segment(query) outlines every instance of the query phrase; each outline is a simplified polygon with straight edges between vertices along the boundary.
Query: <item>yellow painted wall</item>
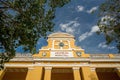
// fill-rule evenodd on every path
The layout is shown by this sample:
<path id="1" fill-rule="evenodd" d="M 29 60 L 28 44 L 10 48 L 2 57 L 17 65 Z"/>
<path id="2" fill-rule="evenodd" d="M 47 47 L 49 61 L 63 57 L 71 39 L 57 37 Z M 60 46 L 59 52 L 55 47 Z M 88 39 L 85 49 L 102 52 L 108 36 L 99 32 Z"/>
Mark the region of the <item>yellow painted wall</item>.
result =
<path id="1" fill-rule="evenodd" d="M 70 49 L 72 49 L 71 53 L 72 52 L 73 52 L 73 56 L 76 57 L 89 57 L 90 55 L 89 54 L 85 54 L 83 49 L 82 49 L 79 47 L 75 45 L 75 41 L 74 37 L 68 37 L 68 40 L 67 37 L 65 37 L 66 39 L 65 41 L 64 38 L 61 36 L 65 36 L 67 35 L 65 34 L 64 34 L 60 35 L 62 34 L 59 34 L 55 35 L 54 34 L 52 39 L 52 36 L 47 38 L 49 39 L 46 41 L 48 41 L 48 45 L 41 48 L 41 51 L 40 49 L 39 54 L 35 54 L 32 56 L 37 57 L 50 57 L 50 53 L 52 49 L 57 49 L 57 50 L 61 49 L 59 50 L 63 49 L 67 49 L 65 50 Z M 76 55 L 76 51 L 77 53 L 78 51 L 82 53 L 82 55 L 80 56 Z M 59 43 L 62 42 L 64 43 L 64 46 L 62 47 L 59 46 Z M 42 56 L 42 52 L 43 54 L 45 51 L 46 55 L 47 56 Z M 55 36 L 56 36 L 58 37 L 56 38 Z"/>
<path id="2" fill-rule="evenodd" d="M 83 80 L 91 80 L 91 72 L 90 67 L 81 67 L 81 73 Z"/>
<path id="3" fill-rule="evenodd" d="M 79 69 L 75 69 L 73 70 L 74 80 L 81 80 L 81 75 Z"/>
<path id="4" fill-rule="evenodd" d="M 52 45 L 53 40 L 48 39 L 47 42 L 48 40 L 48 46 L 49 48 L 53 46 Z"/>
<path id="5" fill-rule="evenodd" d="M 73 57 L 76 58 L 89 58 L 90 56 L 90 54 L 86 54 L 83 49 L 75 45 L 75 41 L 74 37 L 71 37 L 67 39 L 66 40 L 62 38 L 63 39 L 62 42 L 65 44 L 64 47 L 60 48 L 59 43 L 61 42 L 61 39 L 57 39 L 59 36 L 59 38 L 62 37 L 60 33 L 57 37 L 53 38 L 52 37 L 47 40 L 48 41 L 48 45 L 41 48 L 38 54 L 34 54 L 33 57 L 45 58 L 49 58 L 51 53 L 52 48 L 54 50 L 58 50 L 59 52 L 59 49 L 62 51 L 62 48 L 64 50 L 65 48 L 66 50 L 69 49 L 69 41 L 70 43 L 70 49 L 72 49 L 67 51 L 71 51 L 73 53 Z M 44 70 L 43 71 L 43 67 L 39 66 L 37 66 L 33 67 L 35 66 L 28 68 L 28 72 L 27 75 L 26 80 L 39 80 L 43 79 L 46 80 L 50 80 L 51 74 L 51 70 L 47 69 L 45 71 L 44 79 L 42 75 L 42 74 Z M 89 66 L 81 66 L 83 67 L 79 67 L 81 68 L 79 72 L 79 70 L 75 70 L 73 71 L 74 75 L 74 79 L 77 80 L 98 80 L 98 79 L 97 75 L 95 71 L 91 71 Z M 60 62 L 52 61 L 53 62 L 45 61 L 43 62 L 41 61 L 42 64 L 49 64 L 47 63 L 54 64 L 79 64 L 83 62 L 68 61 L 64 62 L 65 61 L 58 61 Z M 34 64 L 38 62 L 26 62 L 28 61 L 24 62 L 26 61 L 22 62 L 23 61 L 19 62 L 21 61 L 17 62 L 18 61 L 14 62 L 15 61 L 11 62 L 7 62 L 10 64 L 21 64 L 19 63 L 26 64 Z M 4 73 L 4 71 L 0 71 L 0 80 L 1 80 L 2 76 Z M 113 54 L 109 54 L 107 55 L 111 58 L 114 58 L 114 55 Z M 82 53 L 81 56 L 79 56 L 75 53 L 77 52 L 81 52 Z M 93 64 L 105 64 L 107 63 L 100 62 L 98 63 L 90 63 Z M 120 70 L 117 71 L 117 72 L 120 78 Z M 46 53 L 45 57 L 44 55 L 43 57 L 43 53 Z M 62 66 L 63 69 L 63 67 L 67 68 L 68 67 Z M 116 64 L 114 63 L 108 63 L 111 64 Z M 53 44 L 54 41 L 54 46 Z M 64 38 L 66 38 L 65 36 Z"/>
<path id="6" fill-rule="evenodd" d="M 42 74 L 43 68 L 41 67 L 36 67 L 38 66 L 32 68 L 31 67 L 28 71 L 27 75 L 26 80 L 41 80 L 42 78 Z"/>
<path id="7" fill-rule="evenodd" d="M 114 58 L 114 55 L 112 54 L 108 54 L 108 55 L 110 58 Z"/>
<path id="8" fill-rule="evenodd" d="M 45 69 L 44 80 L 51 80 L 51 69 Z"/>
<path id="9" fill-rule="evenodd" d="M 91 80 L 99 80 L 97 75 L 96 71 L 91 71 L 91 72 L 90 76 Z"/>

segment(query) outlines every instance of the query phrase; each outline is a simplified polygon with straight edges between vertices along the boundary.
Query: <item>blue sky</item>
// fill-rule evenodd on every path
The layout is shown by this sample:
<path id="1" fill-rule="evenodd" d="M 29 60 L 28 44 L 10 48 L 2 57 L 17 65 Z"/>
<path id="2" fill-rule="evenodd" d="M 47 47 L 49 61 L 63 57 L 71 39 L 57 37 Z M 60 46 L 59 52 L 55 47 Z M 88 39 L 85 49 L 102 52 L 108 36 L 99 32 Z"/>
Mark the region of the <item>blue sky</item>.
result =
<path id="1" fill-rule="evenodd" d="M 65 32 L 69 33 L 75 36 L 76 40 L 76 45 L 82 47 L 85 51 L 87 53 L 117 53 L 118 51 L 115 46 L 115 42 L 111 43 L 110 45 L 106 45 L 105 43 L 105 39 L 103 35 L 104 34 L 98 35 L 97 36 L 96 31 L 100 30 L 99 29 L 97 25 L 96 26 L 97 22 L 98 18 L 99 20 L 98 13 L 98 7 L 101 6 L 99 5 L 105 1 L 106 0 L 71 0 L 71 2 L 66 5 L 65 6 L 61 8 L 57 8 L 56 11 L 56 18 L 54 20 L 55 25 L 54 28 L 54 32 L 59 32 L 57 31 Z M 47 40 L 42 38 L 38 41 L 37 46 L 37 50 L 38 50 L 43 46 L 47 45 Z M 17 50 L 18 52 L 22 50 L 21 49 L 20 46 Z"/>

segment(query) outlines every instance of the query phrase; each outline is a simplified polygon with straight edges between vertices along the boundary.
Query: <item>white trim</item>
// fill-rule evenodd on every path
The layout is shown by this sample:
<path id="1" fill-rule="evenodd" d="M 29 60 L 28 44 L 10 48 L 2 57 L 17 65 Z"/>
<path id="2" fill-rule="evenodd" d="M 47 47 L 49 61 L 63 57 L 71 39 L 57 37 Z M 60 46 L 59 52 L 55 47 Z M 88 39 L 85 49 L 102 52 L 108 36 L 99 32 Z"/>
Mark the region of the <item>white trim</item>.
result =
<path id="1" fill-rule="evenodd" d="M 61 32 L 55 32 L 57 33 L 53 33 L 48 36 L 48 38 L 65 38 L 63 37 L 70 38 L 74 38 L 74 36 L 70 34 Z M 60 36 L 55 36 L 60 34 L 65 36 L 62 37 Z"/>
<path id="2" fill-rule="evenodd" d="M 60 47 L 60 50 L 63 50 L 63 47 Z"/>
<path id="3" fill-rule="evenodd" d="M 78 67 L 87 66 L 91 66 L 88 64 L 78 64 L 74 63 L 70 64 L 57 64 L 45 63 L 47 64 L 41 63 L 38 63 L 34 64 L 30 64 L 32 65 L 28 64 L 30 65 L 26 64 L 5 64 L 5 67 L 32 67 L 37 66 L 50 67 Z"/>
<path id="4" fill-rule="evenodd" d="M 10 60 L 11 61 L 17 62 L 24 61 L 30 62 L 37 61 L 41 61 L 39 62 L 44 61 L 49 61 L 47 62 L 52 61 L 80 61 L 78 62 L 82 61 L 87 62 L 85 61 L 90 62 L 117 62 L 115 63 L 120 62 L 120 59 L 116 58 L 118 59 L 114 58 L 115 59 L 109 58 L 104 59 L 100 58 L 101 59 L 97 58 L 98 59 L 90 58 L 85 58 L 81 57 L 77 58 L 73 57 L 49 57 L 45 58 L 41 57 L 32 57 L 28 58 L 26 57 L 22 58 L 24 57 L 20 57 L 16 58 L 16 57 Z"/>
<path id="5" fill-rule="evenodd" d="M 112 58 L 104 59 L 95 59 L 89 58 L 85 58 L 79 57 L 81 58 L 67 57 L 52 57 L 44 58 L 40 57 L 42 58 L 38 57 L 35 57 L 31 58 L 27 58 L 29 59 L 25 58 L 14 58 L 9 61 L 13 61 L 17 62 L 24 61 L 30 62 L 37 61 L 41 61 L 39 62 L 44 61 L 49 61 L 47 62 L 52 61 L 80 61 L 78 62 L 83 61 L 87 62 L 85 61 L 90 62 L 120 62 L 120 59 L 110 59 Z"/>
<path id="6" fill-rule="evenodd" d="M 37 66 L 48 66 L 52 67 L 50 66 L 55 67 L 78 67 L 87 66 L 91 66 L 88 64 L 78 64 L 74 63 L 70 64 L 66 63 L 68 64 L 57 64 L 45 63 L 47 64 L 42 63 L 38 63 L 34 65 Z"/>
<path id="7" fill-rule="evenodd" d="M 59 41 L 62 42 L 62 40 Z"/>
<path id="8" fill-rule="evenodd" d="M 95 71 L 95 69 L 97 68 L 93 67 L 92 66 L 91 71 Z"/>
<path id="9" fill-rule="evenodd" d="M 71 69 L 75 70 L 79 70 L 81 68 L 79 67 L 74 67 Z"/>
<path id="10" fill-rule="evenodd" d="M 73 48 L 65 49 L 57 49 L 49 48 L 47 49 L 39 49 L 39 51 L 42 50 L 52 50 L 50 51 L 55 50 L 67 50 L 65 51 L 72 50 L 80 50 L 84 51 L 84 49 L 77 49 Z"/>
<path id="11" fill-rule="evenodd" d="M 5 67 L 33 67 L 35 65 L 31 64 L 5 64 Z"/>
<path id="12" fill-rule="evenodd" d="M 21 58 L 14 58 L 9 60 L 11 61 L 15 61 L 15 62 L 19 61 L 23 61 L 32 62 L 33 61 L 33 57 L 29 58 L 25 57 L 24 58 L 20 57 Z"/>
<path id="13" fill-rule="evenodd" d="M 33 67 L 28 67 L 28 70 L 32 70 L 36 68 Z"/>
<path id="14" fill-rule="evenodd" d="M 40 62 L 42 63 L 28 64 L 5 64 L 5 67 L 27 67 L 31 69 L 34 69 L 34 66 L 38 66 L 47 67 L 80 67 L 87 66 L 91 67 L 91 70 L 94 71 L 96 67 L 97 68 L 103 68 L 101 67 L 106 68 L 104 67 L 109 68 L 111 68 L 116 67 L 119 71 L 120 69 L 120 64 L 117 65 L 113 64 L 103 64 L 105 65 L 101 64 L 91 64 L 85 63 L 87 64 L 81 63 L 77 64 L 79 63 L 70 63 L 62 64 L 64 63 L 61 64 L 57 63 L 59 64 L 48 63 L 44 63 Z"/>
<path id="15" fill-rule="evenodd" d="M 53 68 L 49 66 L 50 67 L 44 67 L 45 70 L 51 70 Z"/>
<path id="16" fill-rule="evenodd" d="M 103 64 L 105 65 L 101 64 L 90 64 L 90 67 L 95 67 L 95 68 L 99 67 L 97 68 L 102 67 L 100 68 L 105 67 L 113 67 L 111 68 L 116 67 L 120 67 L 120 64 Z"/>
<path id="17" fill-rule="evenodd" d="M 36 61 L 80 61 L 78 62 L 83 61 L 88 61 L 89 63 L 90 59 L 86 58 L 80 58 L 68 57 L 70 58 L 64 57 L 65 58 L 61 57 L 63 58 L 58 57 L 60 58 L 37 58 L 33 60 Z"/>
<path id="18" fill-rule="evenodd" d="M 51 51 L 56 51 L 61 50 L 59 51 L 63 50 L 61 51 L 65 50 L 68 51 L 73 49 L 51 49 Z"/>
<path id="19" fill-rule="evenodd" d="M 120 62 L 120 59 L 110 59 L 112 58 L 105 59 L 99 58 L 101 59 L 92 59 L 91 57 L 90 62 L 107 62 L 105 61 L 116 62 L 116 61 Z"/>

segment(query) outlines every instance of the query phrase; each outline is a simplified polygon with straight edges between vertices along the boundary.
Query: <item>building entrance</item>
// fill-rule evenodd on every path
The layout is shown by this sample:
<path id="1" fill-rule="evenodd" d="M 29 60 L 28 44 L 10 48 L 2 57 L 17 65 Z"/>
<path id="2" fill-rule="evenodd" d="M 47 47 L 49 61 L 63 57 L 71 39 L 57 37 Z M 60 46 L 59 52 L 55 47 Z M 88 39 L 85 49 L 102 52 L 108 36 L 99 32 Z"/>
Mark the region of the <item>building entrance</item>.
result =
<path id="1" fill-rule="evenodd" d="M 96 70 L 98 78 L 100 79 L 98 80 L 120 80 L 119 76 L 117 74 L 115 69 L 113 68 L 97 68 Z"/>
<path id="2" fill-rule="evenodd" d="M 51 76 L 51 80 L 74 80 L 73 72 L 72 68 L 53 68 L 52 71 Z"/>
<path id="3" fill-rule="evenodd" d="M 28 70 L 27 68 L 7 68 L 5 73 L 2 79 L 3 80 L 26 80 L 26 77 Z"/>

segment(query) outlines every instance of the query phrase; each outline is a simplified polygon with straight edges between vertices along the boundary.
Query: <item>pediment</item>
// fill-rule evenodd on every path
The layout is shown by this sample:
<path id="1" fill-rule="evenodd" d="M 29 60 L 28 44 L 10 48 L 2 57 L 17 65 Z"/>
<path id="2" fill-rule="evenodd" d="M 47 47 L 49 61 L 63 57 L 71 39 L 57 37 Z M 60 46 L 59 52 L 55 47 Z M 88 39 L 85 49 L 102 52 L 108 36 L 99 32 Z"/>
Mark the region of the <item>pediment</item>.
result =
<path id="1" fill-rule="evenodd" d="M 74 36 L 70 34 L 61 32 L 59 32 L 51 34 L 47 37 L 50 38 L 74 38 Z"/>

